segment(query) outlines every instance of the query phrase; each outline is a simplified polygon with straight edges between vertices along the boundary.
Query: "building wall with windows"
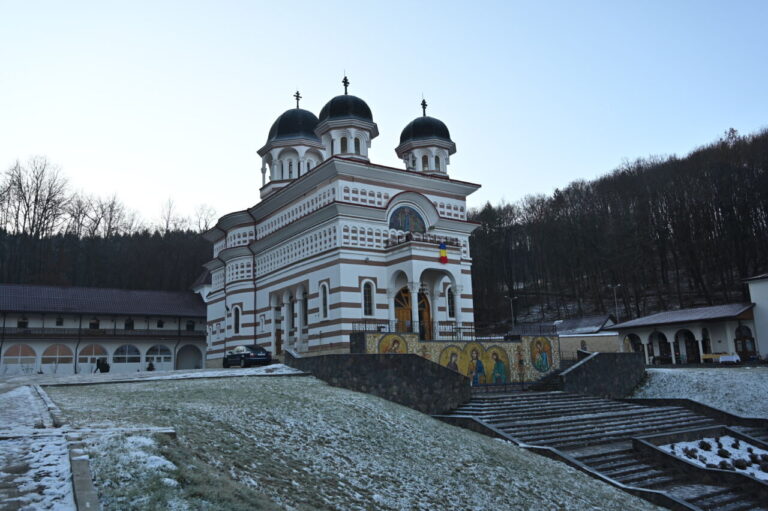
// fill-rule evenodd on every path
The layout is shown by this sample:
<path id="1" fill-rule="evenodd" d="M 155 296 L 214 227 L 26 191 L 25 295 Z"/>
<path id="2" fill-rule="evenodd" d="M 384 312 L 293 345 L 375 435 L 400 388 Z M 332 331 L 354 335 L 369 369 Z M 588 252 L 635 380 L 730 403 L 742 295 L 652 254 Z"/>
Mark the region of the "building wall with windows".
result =
<path id="1" fill-rule="evenodd" d="M 368 107 L 361 99 L 345 94 L 332 99 L 316 118 L 313 113 L 298 108 L 287 111 L 274 122 L 265 146 L 259 152 L 263 159 L 261 201 L 250 209 L 225 215 L 203 236 L 212 243 L 213 259 L 206 264 L 211 286 L 200 289 L 207 305 L 208 364 L 216 367 L 226 351 L 239 344 L 260 344 L 276 355 L 288 347 L 303 353 L 349 352 L 349 334 L 361 330 L 413 332 L 425 339 L 437 339 L 450 329 L 452 335 L 474 327 L 469 238 L 476 225 L 466 220 L 466 197 L 480 186 L 448 178 L 449 155 L 456 151 L 445 124 L 425 114 L 405 127 L 397 151 L 406 165 L 403 170 L 374 164 L 368 160 L 368 150 L 378 131 Z M 427 168 L 418 163 L 423 155 L 429 155 Z"/>
<path id="2" fill-rule="evenodd" d="M 130 372 L 145 371 L 151 362 L 155 370 L 191 369 L 204 367 L 206 326 L 203 302 L 194 293 L 179 293 L 43 286 L 0 285 L 0 374 L 74 374 L 95 372 L 99 358 L 109 363 L 111 372 Z"/>

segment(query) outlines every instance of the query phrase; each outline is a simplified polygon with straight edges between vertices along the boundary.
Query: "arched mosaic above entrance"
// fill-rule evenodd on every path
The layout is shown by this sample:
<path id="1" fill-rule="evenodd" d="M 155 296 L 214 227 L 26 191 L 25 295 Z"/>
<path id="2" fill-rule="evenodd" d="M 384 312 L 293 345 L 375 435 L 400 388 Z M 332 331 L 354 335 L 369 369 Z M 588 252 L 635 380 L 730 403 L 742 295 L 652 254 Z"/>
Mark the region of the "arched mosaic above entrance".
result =
<path id="1" fill-rule="evenodd" d="M 400 206 L 391 214 L 389 225 L 390 228 L 406 232 L 425 233 L 426 229 L 425 223 L 420 214 L 413 208 L 409 206 Z"/>

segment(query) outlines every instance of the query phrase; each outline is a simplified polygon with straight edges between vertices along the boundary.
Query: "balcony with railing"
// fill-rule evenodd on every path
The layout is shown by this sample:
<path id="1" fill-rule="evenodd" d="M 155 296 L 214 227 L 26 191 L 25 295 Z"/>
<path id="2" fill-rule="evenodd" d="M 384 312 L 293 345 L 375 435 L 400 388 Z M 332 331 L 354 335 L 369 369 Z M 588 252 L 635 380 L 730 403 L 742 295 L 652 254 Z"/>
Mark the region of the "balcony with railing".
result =
<path id="1" fill-rule="evenodd" d="M 427 233 L 423 233 L 410 232 L 399 235 L 394 235 L 384 240 L 384 245 L 385 249 L 392 249 L 408 243 L 415 242 L 437 245 L 441 243 L 445 243 L 446 247 L 452 247 L 461 250 L 461 244 L 459 238 L 454 238 L 442 236 L 438 236 Z"/>
<path id="2" fill-rule="evenodd" d="M 50 327 L 42 328 L 27 328 L 7 327 L 0 330 L 6 338 L 48 338 L 52 337 L 60 338 L 95 337 L 134 338 L 138 337 L 153 338 L 199 338 L 204 339 L 207 332 L 198 330 L 154 329 L 105 329 Z"/>
<path id="3" fill-rule="evenodd" d="M 401 333 L 411 333 L 418 334 L 420 340 L 445 341 L 470 341 L 475 340 L 475 331 L 474 326 L 468 325 L 459 326 L 453 322 L 446 321 L 424 322 L 416 322 L 401 320 L 392 321 L 371 319 L 353 323 L 353 331 L 360 332 Z"/>

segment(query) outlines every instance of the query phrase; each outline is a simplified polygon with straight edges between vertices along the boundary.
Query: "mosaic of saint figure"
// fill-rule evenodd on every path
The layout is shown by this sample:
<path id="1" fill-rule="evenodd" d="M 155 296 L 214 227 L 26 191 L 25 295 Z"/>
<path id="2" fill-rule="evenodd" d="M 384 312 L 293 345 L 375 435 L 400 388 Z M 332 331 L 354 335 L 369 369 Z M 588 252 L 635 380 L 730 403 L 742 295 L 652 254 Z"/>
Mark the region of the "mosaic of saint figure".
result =
<path id="1" fill-rule="evenodd" d="M 401 354 L 408 352 L 407 344 L 405 340 L 394 334 L 389 334 L 382 337 L 379 341 L 379 347 L 378 352 L 382 354 L 390 354 L 394 353 Z"/>
<path id="2" fill-rule="evenodd" d="M 531 341 L 531 362 L 535 369 L 541 372 L 546 372 L 550 370 L 552 361 L 551 358 L 551 346 L 548 339 L 541 337 L 539 337 Z"/>
<path id="3" fill-rule="evenodd" d="M 448 363 L 446 365 L 447 368 L 453 370 L 457 372 L 459 372 L 458 363 L 458 353 L 454 352 L 450 354 L 450 358 Z"/>
<path id="4" fill-rule="evenodd" d="M 500 359 L 499 354 L 495 351 L 491 352 L 491 357 L 493 361 L 492 382 L 495 384 L 507 384 L 507 371 L 504 362 Z"/>
<path id="5" fill-rule="evenodd" d="M 473 349 L 471 352 L 471 358 L 468 365 L 468 371 L 467 375 L 472 379 L 472 385 L 485 384 L 485 370 L 483 362 L 479 358 L 479 354 L 477 349 Z"/>
<path id="6" fill-rule="evenodd" d="M 408 206 L 401 206 L 394 211 L 390 219 L 389 224 L 390 228 L 406 232 L 426 233 L 426 229 L 424 221 L 416 210 Z"/>

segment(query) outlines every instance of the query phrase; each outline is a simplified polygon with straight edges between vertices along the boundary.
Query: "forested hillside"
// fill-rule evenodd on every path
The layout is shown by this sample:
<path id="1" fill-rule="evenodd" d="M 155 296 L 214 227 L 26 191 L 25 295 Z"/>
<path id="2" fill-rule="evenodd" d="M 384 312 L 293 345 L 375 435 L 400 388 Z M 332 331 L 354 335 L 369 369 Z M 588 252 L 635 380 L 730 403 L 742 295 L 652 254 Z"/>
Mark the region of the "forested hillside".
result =
<path id="1" fill-rule="evenodd" d="M 57 167 L 44 158 L 36 157 L 24 163 L 17 163 L 0 175 L 0 283 L 10 283 L 114 287 L 134 289 L 187 290 L 203 269 L 201 265 L 210 258 L 210 245 L 198 232 L 208 228 L 215 217 L 215 212 L 205 205 L 198 206 L 193 219 L 179 215 L 171 198 L 162 206 L 159 219 L 155 224 L 147 223 L 122 203 L 116 196 L 101 198 L 70 190 L 66 179 Z"/>
<path id="2" fill-rule="evenodd" d="M 473 286 L 477 323 L 486 324 L 510 317 L 511 304 L 519 321 L 539 321 L 599 312 L 614 312 L 614 288 L 621 320 L 661 310 L 748 300 L 742 279 L 768 270 L 768 131 L 741 137 L 731 129 L 721 140 L 697 150 L 683 158 L 648 158 L 626 165 L 594 181 L 577 181 L 549 196 L 530 196 L 514 204 L 492 205 L 471 212 L 471 219 L 482 224 L 472 236 Z"/>
<path id="3" fill-rule="evenodd" d="M 514 204 L 490 205 L 470 212 L 470 219 L 480 223 L 471 240 L 476 321 L 485 326 L 510 318 L 512 307 L 519 321 L 537 321 L 619 310 L 620 320 L 661 310 L 747 300 L 743 278 L 768 271 L 768 131 L 741 137 L 731 130 L 720 140 L 684 157 L 640 159 L 594 181 L 577 181 L 549 196 L 529 196 Z M 0 282 L 177 290 L 188 289 L 210 255 L 210 246 L 198 233 L 208 227 L 216 216 L 209 208 L 199 207 L 194 219 L 178 217 L 170 200 L 155 225 L 145 225 L 115 198 L 99 199 L 68 192 L 65 179 L 45 159 L 33 159 L 0 175 Z"/>

